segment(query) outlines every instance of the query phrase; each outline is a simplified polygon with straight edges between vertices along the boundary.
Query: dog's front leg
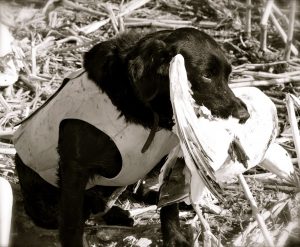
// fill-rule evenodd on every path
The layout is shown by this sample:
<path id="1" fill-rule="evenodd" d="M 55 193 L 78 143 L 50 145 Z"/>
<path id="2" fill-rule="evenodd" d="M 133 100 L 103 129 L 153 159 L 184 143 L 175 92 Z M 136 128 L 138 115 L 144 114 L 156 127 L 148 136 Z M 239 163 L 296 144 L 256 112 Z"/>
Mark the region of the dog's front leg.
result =
<path id="1" fill-rule="evenodd" d="M 122 159 L 118 149 L 110 137 L 100 130 L 85 121 L 73 119 L 66 119 L 61 122 L 59 129 L 59 135 L 58 152 L 60 157 L 59 172 L 59 184 L 61 193 L 60 202 L 60 217 L 59 224 L 61 244 L 65 247 L 82 247 L 82 240 L 84 221 L 83 209 L 84 207 L 84 192 L 89 179 L 93 179 L 97 175 L 109 178 L 113 178 L 120 172 L 122 165 Z"/>
<path id="2" fill-rule="evenodd" d="M 182 230 L 180 226 L 179 213 L 178 205 L 179 204 L 175 203 L 170 205 L 164 206 L 162 207 L 160 213 L 161 224 L 161 228 L 163 240 L 163 246 L 166 247 L 188 247 L 193 245 L 187 241 L 186 237 L 182 234 Z"/>
<path id="3" fill-rule="evenodd" d="M 83 169 L 80 169 L 80 164 L 78 164 L 78 161 L 72 160 L 65 160 L 61 159 L 60 164 L 60 178 L 61 182 L 60 185 L 61 189 L 60 206 L 59 232 L 61 243 L 63 247 L 82 247 L 82 240 L 84 225 L 83 211 L 83 207 L 84 191 L 88 180 L 88 176 Z"/>
<path id="4" fill-rule="evenodd" d="M 72 122 L 68 122 L 64 124 L 61 124 L 60 128 L 58 150 L 60 158 L 58 176 L 59 174 L 60 198 L 59 232 L 60 240 L 63 247 L 82 247 L 83 243 L 82 239 L 84 226 L 83 208 L 84 200 L 84 194 L 85 188 L 89 179 L 88 169 L 84 165 L 84 158 L 81 153 L 82 146 L 81 141 L 81 136 L 78 130 L 80 126 Z"/>

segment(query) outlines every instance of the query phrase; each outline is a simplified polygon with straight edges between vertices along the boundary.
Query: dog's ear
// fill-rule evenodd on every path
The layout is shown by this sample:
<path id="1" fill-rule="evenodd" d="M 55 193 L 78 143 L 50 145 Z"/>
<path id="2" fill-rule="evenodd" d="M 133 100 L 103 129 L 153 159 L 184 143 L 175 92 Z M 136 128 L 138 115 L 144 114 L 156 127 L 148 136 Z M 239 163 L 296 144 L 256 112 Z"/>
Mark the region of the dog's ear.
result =
<path id="1" fill-rule="evenodd" d="M 95 81 L 96 82 L 100 82 L 106 79 L 106 76 L 109 76 L 109 73 L 111 73 L 113 63 L 116 62 L 116 45 L 113 39 L 108 41 L 102 42 L 94 46 L 92 49 L 85 53 L 84 58 L 84 64 L 83 62 L 84 67 L 88 74 L 89 78 Z"/>
<path id="2" fill-rule="evenodd" d="M 133 85 L 137 92 L 144 101 L 148 102 L 154 98 L 164 87 L 161 83 L 164 76 L 168 76 L 168 70 L 169 64 L 168 53 L 166 47 L 166 45 L 163 41 L 155 39 L 144 40 L 137 48 L 137 51 L 135 51 L 135 55 L 128 61 L 128 70 L 131 81 Z"/>

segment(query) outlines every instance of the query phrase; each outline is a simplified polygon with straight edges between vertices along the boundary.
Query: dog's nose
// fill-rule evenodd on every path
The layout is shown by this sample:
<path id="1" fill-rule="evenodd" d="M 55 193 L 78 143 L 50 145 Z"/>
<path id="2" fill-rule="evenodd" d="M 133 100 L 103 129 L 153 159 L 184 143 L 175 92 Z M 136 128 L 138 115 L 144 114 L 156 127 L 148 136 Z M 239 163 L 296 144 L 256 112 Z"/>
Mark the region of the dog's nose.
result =
<path id="1" fill-rule="evenodd" d="M 248 119 L 250 116 L 249 112 L 248 112 L 247 108 L 246 108 L 243 106 L 240 107 L 234 111 L 232 115 L 234 116 L 232 117 L 235 117 L 239 119 L 239 123 L 245 123 Z"/>

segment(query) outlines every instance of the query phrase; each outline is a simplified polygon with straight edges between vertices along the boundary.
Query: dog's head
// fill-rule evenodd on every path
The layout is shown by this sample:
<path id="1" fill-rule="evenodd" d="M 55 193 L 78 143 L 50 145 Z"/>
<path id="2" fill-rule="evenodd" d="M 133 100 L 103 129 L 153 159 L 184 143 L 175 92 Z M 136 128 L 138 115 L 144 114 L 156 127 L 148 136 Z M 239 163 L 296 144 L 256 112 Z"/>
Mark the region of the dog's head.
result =
<path id="1" fill-rule="evenodd" d="M 223 118 L 227 118 L 231 116 L 238 118 L 242 122 L 246 121 L 249 117 L 246 105 L 238 98 L 233 93 L 228 85 L 228 78 L 231 71 L 231 67 L 218 44 L 208 35 L 198 30 L 191 28 L 183 28 L 172 31 L 164 31 L 149 35 L 139 41 L 134 50 L 128 56 L 129 71 L 133 82 L 144 100 L 151 102 L 157 97 L 169 94 L 169 82 L 168 77 L 170 60 L 176 55 L 180 54 L 184 57 L 188 78 L 192 86 L 193 96 L 196 101 L 199 105 L 204 105 L 211 111 L 213 115 Z"/>
<path id="2" fill-rule="evenodd" d="M 208 35 L 196 29 L 190 28 L 180 28 L 182 29 L 162 31 L 149 34 L 141 38 L 137 36 L 129 35 L 123 35 L 118 38 L 103 42 L 97 45 L 86 54 L 84 65 L 89 74 L 89 77 L 98 83 L 102 89 L 116 98 L 121 97 L 121 94 L 127 94 L 127 97 L 137 97 L 154 111 L 158 113 L 161 118 L 172 119 L 172 111 L 169 92 L 169 70 L 170 62 L 175 55 L 180 54 L 184 56 L 188 78 L 192 86 L 193 96 L 198 104 L 206 106 L 216 117 L 227 118 L 231 116 L 238 118 L 242 122 L 246 121 L 249 116 L 246 106 L 239 98 L 235 97 L 228 85 L 228 78 L 231 71 L 231 67 L 217 43 Z M 131 87 L 134 93 L 130 94 L 127 87 Z M 112 86 L 112 81 L 117 84 Z"/>

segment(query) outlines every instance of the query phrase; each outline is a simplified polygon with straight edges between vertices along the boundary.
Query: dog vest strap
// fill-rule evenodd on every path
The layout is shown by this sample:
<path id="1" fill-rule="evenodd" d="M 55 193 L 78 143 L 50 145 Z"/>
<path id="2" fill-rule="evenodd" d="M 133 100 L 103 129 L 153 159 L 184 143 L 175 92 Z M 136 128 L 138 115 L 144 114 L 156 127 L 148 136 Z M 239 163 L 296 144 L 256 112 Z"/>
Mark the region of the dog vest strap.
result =
<path id="1" fill-rule="evenodd" d="M 141 151 L 142 153 L 146 152 L 149 147 L 151 144 L 154 138 L 155 134 L 158 129 L 159 117 L 157 113 L 156 112 L 152 113 L 154 114 L 154 122 L 148 137 Z"/>

